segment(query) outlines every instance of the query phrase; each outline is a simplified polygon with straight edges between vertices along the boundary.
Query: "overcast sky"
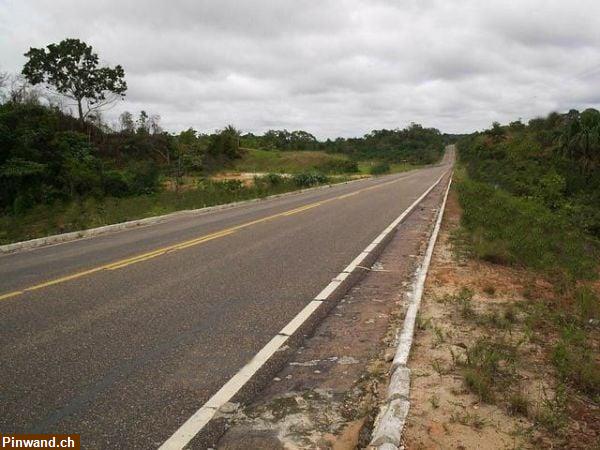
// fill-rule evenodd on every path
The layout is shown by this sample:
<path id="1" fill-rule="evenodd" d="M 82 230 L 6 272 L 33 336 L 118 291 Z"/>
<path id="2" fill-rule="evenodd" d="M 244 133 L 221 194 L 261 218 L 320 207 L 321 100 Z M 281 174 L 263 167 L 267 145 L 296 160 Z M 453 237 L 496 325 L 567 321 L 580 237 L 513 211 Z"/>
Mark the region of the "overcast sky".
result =
<path id="1" fill-rule="evenodd" d="M 174 0 L 168 1 L 0 0 L 0 71 L 19 72 L 25 61 L 23 52 L 69 37 L 78 37 L 94 47 L 103 62 L 124 66 L 128 88 L 126 100 L 105 114 L 111 120 L 126 109 L 136 113 L 141 109 L 161 115 L 164 128 L 174 131 L 190 127 L 207 132 L 231 123 L 244 131 L 261 132 L 271 128 L 304 129 L 320 137 L 357 136 L 373 129 L 403 127 L 413 121 L 449 132 L 465 132 L 488 127 L 492 121 L 524 120 L 556 110 L 563 111 L 573 108 L 600 107 L 600 0 L 455 0 L 268 0 Z"/>

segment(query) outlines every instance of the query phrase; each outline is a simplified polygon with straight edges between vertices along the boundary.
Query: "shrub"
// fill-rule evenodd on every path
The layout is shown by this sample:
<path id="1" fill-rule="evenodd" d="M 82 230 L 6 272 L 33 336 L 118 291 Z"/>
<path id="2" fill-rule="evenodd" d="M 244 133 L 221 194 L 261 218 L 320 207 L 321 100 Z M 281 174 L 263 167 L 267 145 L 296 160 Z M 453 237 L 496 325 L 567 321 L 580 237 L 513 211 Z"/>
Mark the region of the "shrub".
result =
<path id="1" fill-rule="evenodd" d="M 508 399 L 508 410 L 510 414 L 515 415 L 519 414 L 523 416 L 527 416 L 529 409 L 529 401 L 521 392 L 517 392 L 510 395 Z"/>
<path id="2" fill-rule="evenodd" d="M 268 181 L 270 185 L 275 186 L 281 184 L 284 180 L 284 179 L 281 175 L 274 173 L 270 173 L 265 176 L 265 177 Z"/>
<path id="3" fill-rule="evenodd" d="M 109 196 L 116 197 L 124 197 L 130 194 L 129 185 L 127 181 L 126 177 L 123 172 L 116 170 L 108 170 L 103 173 L 102 186 L 104 193 Z"/>
<path id="4" fill-rule="evenodd" d="M 229 180 L 216 181 L 212 182 L 212 187 L 215 189 L 222 189 L 229 192 L 238 192 L 244 189 L 244 185 L 242 181 L 237 179 L 227 179 Z"/>
<path id="5" fill-rule="evenodd" d="M 149 194 L 158 191 L 159 187 L 159 177 L 160 173 L 158 167 L 150 161 L 140 161 L 136 162 L 130 163 L 125 172 L 124 177 L 129 187 L 129 193 L 133 195 L 138 195 Z"/>
<path id="6" fill-rule="evenodd" d="M 323 184 L 328 182 L 328 177 L 321 173 L 317 172 L 312 172 L 310 173 L 300 173 L 293 176 L 293 182 L 299 187 L 308 187 L 313 186 L 319 184 Z"/>
<path id="7" fill-rule="evenodd" d="M 379 175 L 389 173 L 391 169 L 389 164 L 385 162 L 381 163 L 379 163 L 371 167 L 369 171 L 371 175 Z"/>

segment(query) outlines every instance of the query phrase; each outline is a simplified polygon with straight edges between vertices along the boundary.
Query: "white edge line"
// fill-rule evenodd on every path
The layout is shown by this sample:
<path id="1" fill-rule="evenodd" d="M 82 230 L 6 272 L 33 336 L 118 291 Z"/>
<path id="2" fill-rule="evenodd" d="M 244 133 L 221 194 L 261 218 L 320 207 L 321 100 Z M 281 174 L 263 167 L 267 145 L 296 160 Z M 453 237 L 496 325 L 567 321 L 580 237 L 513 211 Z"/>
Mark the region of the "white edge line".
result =
<path id="1" fill-rule="evenodd" d="M 330 282 L 329 285 L 320 292 L 315 298 L 315 300 L 325 300 L 336 290 L 338 286 L 342 284 L 341 280 L 334 279 L 334 281 Z"/>
<path id="2" fill-rule="evenodd" d="M 318 308 L 335 290 L 342 282 L 370 253 L 369 249 L 373 250 L 438 184 L 447 172 L 444 172 L 439 178 L 396 219 L 362 252 L 326 287 L 275 336 L 244 366 L 177 430 L 160 446 L 158 450 L 177 450 L 182 449 L 205 427 L 217 412 L 219 408 L 233 398 L 234 396 L 289 338 Z"/>
<path id="3" fill-rule="evenodd" d="M 297 330 L 312 314 L 323 302 L 318 300 L 313 300 L 280 331 L 280 334 L 288 336 L 288 337 L 294 334 Z"/>
<path id="4" fill-rule="evenodd" d="M 400 448 L 401 437 L 410 406 L 410 370 L 407 365 L 413 338 L 416 319 L 419 308 L 430 263 L 441 225 L 452 180 L 451 176 L 443 198 L 441 206 L 422 262 L 417 271 L 409 306 L 407 310 L 390 373 L 390 383 L 388 389 L 386 401 L 381 408 L 371 435 L 371 441 L 369 448 L 390 450 Z"/>

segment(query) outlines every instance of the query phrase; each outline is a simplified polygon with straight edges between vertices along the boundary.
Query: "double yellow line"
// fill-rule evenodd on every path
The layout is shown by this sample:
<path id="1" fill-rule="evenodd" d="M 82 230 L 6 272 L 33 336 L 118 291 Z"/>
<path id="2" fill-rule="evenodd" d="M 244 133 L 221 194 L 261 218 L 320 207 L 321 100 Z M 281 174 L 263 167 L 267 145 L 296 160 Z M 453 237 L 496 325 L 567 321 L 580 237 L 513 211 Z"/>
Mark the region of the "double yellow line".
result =
<path id="1" fill-rule="evenodd" d="M 93 274 L 105 270 L 118 270 L 133 264 L 145 261 L 179 250 L 202 244 L 209 241 L 230 235 L 241 229 L 245 228 L 280 217 L 293 215 L 322 205 L 333 201 L 343 199 L 367 191 L 385 186 L 405 179 L 408 177 L 403 177 L 390 181 L 372 186 L 349 193 L 323 200 L 286 211 L 268 216 L 252 221 L 218 231 L 210 234 L 161 248 L 145 253 L 96 267 L 35 285 L 22 289 L 0 295 L 0 300 L 8 299 L 22 294 L 69 281 Z"/>

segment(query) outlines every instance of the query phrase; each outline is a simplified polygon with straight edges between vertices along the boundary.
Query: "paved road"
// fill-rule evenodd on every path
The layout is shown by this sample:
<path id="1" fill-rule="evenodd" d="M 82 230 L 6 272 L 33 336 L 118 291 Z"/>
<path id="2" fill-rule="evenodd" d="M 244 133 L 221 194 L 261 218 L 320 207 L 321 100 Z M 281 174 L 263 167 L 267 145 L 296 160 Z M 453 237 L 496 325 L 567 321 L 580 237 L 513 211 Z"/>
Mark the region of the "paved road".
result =
<path id="1" fill-rule="evenodd" d="M 449 154 L 442 165 L 411 172 L 363 181 L 199 215 L 179 217 L 165 223 L 0 257 L 0 361 L 0 432 L 81 432 L 84 448 L 154 448 L 162 443 L 293 317 L 382 230 L 448 169 Z"/>

